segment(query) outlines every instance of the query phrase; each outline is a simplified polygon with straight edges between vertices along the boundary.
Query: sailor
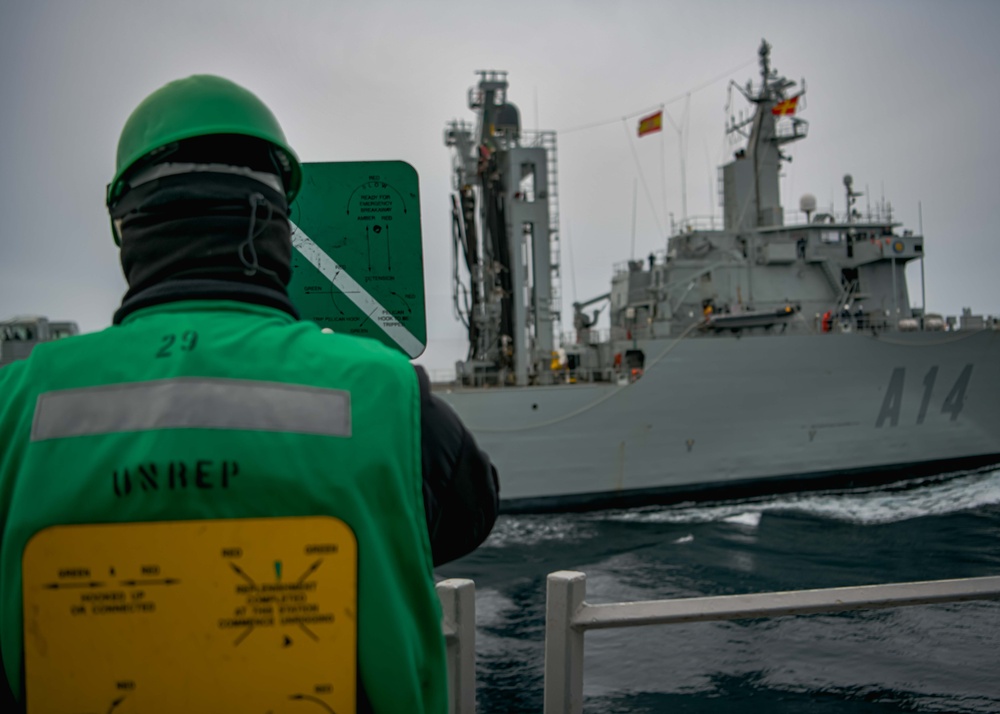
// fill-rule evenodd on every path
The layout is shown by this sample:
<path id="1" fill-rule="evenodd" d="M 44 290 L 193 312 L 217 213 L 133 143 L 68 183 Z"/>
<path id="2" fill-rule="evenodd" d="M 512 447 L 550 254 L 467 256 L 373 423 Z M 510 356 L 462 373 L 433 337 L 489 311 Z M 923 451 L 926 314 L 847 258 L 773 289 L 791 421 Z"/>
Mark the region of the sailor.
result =
<path id="1" fill-rule="evenodd" d="M 49 525 L 319 515 L 338 517 L 353 530 L 358 542 L 358 710 L 380 712 L 446 712 L 445 658 L 432 567 L 470 553 L 488 536 L 498 512 L 498 474 L 451 408 L 431 394 L 427 375 L 399 353 L 373 340 L 323 332 L 314 324 L 300 320 L 286 290 L 291 274 L 289 207 L 303 181 L 301 167 L 273 114 L 254 94 L 220 77 L 195 76 L 168 84 L 146 98 L 128 118 L 119 140 L 116 172 L 107 192 L 107 203 L 128 289 L 110 327 L 100 332 L 41 344 L 28 359 L 0 369 L 0 652 L 0 712 L 22 708 L 21 555 L 30 537 Z M 127 477 L 143 464 L 181 469 L 185 462 L 212 474 L 203 480 L 190 469 L 186 488 L 141 488 Z"/>

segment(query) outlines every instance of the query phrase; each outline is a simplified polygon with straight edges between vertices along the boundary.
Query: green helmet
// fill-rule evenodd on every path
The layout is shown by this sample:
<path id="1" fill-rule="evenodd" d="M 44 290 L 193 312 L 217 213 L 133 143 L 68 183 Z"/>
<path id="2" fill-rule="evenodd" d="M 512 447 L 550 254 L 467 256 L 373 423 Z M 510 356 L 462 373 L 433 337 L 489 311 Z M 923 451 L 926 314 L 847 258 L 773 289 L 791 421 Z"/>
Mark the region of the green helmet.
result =
<path id="1" fill-rule="evenodd" d="M 287 201 L 292 202 L 301 185 L 301 169 L 297 156 L 288 145 L 281 127 L 273 114 L 257 96 L 229 80 L 210 75 L 196 75 L 169 83 L 147 97 L 132 113 L 126 122 L 118 143 L 116 173 L 107 190 L 107 203 L 110 207 L 122 196 L 126 187 L 125 176 L 132 170 L 170 145 L 183 140 L 212 135 L 241 135 L 262 139 L 271 145 L 276 162 L 282 173 Z"/>

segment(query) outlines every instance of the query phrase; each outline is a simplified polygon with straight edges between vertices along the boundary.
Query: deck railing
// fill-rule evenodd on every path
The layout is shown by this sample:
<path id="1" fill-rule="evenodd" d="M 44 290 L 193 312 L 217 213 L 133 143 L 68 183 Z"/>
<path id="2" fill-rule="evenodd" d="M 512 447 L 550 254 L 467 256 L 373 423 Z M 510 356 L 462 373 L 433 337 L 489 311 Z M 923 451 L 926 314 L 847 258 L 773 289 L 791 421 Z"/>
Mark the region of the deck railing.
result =
<path id="1" fill-rule="evenodd" d="M 990 599 L 1000 599 L 1000 576 L 808 590 L 605 604 L 586 603 L 586 575 L 580 572 L 559 570 L 547 578 L 543 700 L 545 714 L 579 714 L 583 708 L 583 673 L 584 635 L 587 630 L 626 627 L 814 614 Z M 470 580 L 445 580 L 436 585 L 443 608 L 442 626 L 448 647 L 450 710 L 453 714 L 469 714 L 475 710 L 475 618 L 474 585 Z"/>
<path id="2" fill-rule="evenodd" d="M 475 714 L 475 589 L 473 581 L 465 579 L 450 579 L 439 582 L 435 587 L 442 606 L 442 630 L 446 641 L 449 690 L 449 713 L 454 714 Z"/>

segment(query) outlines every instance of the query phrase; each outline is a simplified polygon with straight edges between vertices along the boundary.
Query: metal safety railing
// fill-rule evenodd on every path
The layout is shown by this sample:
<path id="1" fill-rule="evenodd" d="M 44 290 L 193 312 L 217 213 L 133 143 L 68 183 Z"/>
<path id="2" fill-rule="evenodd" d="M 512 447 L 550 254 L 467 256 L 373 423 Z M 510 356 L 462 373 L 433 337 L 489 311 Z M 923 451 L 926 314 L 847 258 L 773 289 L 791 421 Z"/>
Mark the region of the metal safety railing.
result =
<path id="1" fill-rule="evenodd" d="M 475 714 L 475 587 L 473 581 L 465 579 L 449 579 L 437 583 L 436 590 L 442 606 L 442 629 L 446 642 L 449 691 L 449 714 Z"/>
<path id="2" fill-rule="evenodd" d="M 1000 599 L 1000 576 L 780 592 L 605 604 L 586 603 L 586 574 L 574 571 L 558 571 L 547 578 L 543 698 L 545 714 L 579 714 L 583 708 L 583 679 L 584 635 L 586 630 L 815 614 L 991 599 Z M 470 714 L 475 711 L 475 592 L 473 581 L 453 579 L 437 583 L 437 590 L 443 609 L 442 628 L 448 649 L 449 711 L 453 714 Z"/>
<path id="3" fill-rule="evenodd" d="M 585 602 L 586 576 L 581 572 L 559 571 L 548 576 L 546 603 L 544 698 L 544 714 L 578 714 L 583 709 L 583 669 L 584 633 L 591 629 L 611 628 L 813 614 L 1000 598 L 1000 576 L 824 589 L 594 605 Z"/>

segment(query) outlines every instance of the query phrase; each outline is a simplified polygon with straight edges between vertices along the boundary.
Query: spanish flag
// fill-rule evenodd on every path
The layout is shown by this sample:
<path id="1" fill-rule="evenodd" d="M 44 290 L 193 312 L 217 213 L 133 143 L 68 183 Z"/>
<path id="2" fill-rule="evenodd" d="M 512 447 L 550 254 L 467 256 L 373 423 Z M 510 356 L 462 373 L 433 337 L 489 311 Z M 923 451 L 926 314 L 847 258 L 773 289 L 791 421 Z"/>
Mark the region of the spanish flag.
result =
<path id="1" fill-rule="evenodd" d="M 647 134 L 662 131 L 662 109 L 641 119 L 638 125 L 638 138 Z"/>
<path id="2" fill-rule="evenodd" d="M 780 101 L 773 106 L 771 111 L 773 115 L 780 116 L 792 115 L 795 113 L 798 100 L 800 95 L 797 95 L 790 98 Z"/>

